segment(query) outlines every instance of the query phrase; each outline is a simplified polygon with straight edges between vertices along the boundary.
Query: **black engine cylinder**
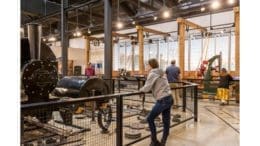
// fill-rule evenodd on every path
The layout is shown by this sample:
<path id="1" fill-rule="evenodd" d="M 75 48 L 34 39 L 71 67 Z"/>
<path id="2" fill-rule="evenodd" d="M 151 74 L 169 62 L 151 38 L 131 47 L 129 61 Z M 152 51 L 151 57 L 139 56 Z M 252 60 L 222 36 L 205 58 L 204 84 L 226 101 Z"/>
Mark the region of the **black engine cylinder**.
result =
<path id="1" fill-rule="evenodd" d="M 92 77 L 78 76 L 67 76 L 63 78 L 57 83 L 57 86 L 53 92 L 56 96 L 63 97 L 65 96 L 70 97 L 76 98 L 79 97 L 86 97 L 96 95 L 102 95 L 109 94 L 109 88 L 105 81 L 101 79 L 96 77 Z"/>

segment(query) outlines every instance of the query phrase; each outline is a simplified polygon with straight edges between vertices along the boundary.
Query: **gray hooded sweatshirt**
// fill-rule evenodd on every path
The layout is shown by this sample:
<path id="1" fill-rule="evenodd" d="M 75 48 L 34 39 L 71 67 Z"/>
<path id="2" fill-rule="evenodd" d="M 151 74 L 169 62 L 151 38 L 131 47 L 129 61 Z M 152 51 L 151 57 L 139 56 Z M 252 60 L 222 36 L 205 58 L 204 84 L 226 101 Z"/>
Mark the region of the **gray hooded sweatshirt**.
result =
<path id="1" fill-rule="evenodd" d="M 147 92 L 152 91 L 152 94 L 155 99 L 158 100 L 164 97 L 171 95 L 171 90 L 168 81 L 166 77 L 164 77 L 164 71 L 158 68 L 154 68 L 156 69 L 152 69 L 149 73 L 146 81 L 144 86 L 139 90 L 142 92 Z"/>

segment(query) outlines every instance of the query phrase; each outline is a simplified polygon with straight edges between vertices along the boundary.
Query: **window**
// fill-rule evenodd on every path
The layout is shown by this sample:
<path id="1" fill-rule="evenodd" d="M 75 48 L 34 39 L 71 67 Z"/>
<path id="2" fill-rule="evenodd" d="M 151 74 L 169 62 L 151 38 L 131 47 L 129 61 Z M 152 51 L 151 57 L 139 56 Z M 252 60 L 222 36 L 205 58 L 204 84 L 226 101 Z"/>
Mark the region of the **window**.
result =
<path id="1" fill-rule="evenodd" d="M 200 39 L 192 39 L 190 40 L 191 42 L 190 48 L 191 46 L 190 52 L 191 50 L 190 55 L 190 70 L 195 71 L 193 70 L 197 70 L 201 57 L 202 53 L 202 40 Z"/>
<path id="2" fill-rule="evenodd" d="M 119 50 L 118 43 L 116 44 L 114 44 L 113 49 L 114 47 L 113 52 L 113 70 L 118 70 L 119 66 L 119 59 L 118 58 L 119 54 Z"/>
<path id="3" fill-rule="evenodd" d="M 231 56 L 230 63 L 230 71 L 235 71 L 235 36 L 233 31 L 231 34 L 231 49 L 230 54 L 231 52 L 230 58 Z"/>
<path id="4" fill-rule="evenodd" d="M 134 51 L 134 69 L 135 71 L 139 71 L 139 48 L 138 43 L 136 46 L 135 44 Z"/>
<path id="5" fill-rule="evenodd" d="M 160 41 L 159 44 L 159 65 L 161 69 L 165 70 L 168 65 L 168 57 L 169 47 L 169 43 L 164 41 Z"/>
<path id="6" fill-rule="evenodd" d="M 149 59 L 153 58 L 157 58 L 158 59 L 157 53 L 159 45 L 158 47 L 158 41 L 156 41 L 150 44 L 148 44 L 150 49 L 149 52 L 150 50 Z"/>
<path id="7" fill-rule="evenodd" d="M 184 60 L 185 62 L 185 66 L 184 70 L 187 71 L 188 71 L 188 69 L 189 63 L 188 65 L 189 59 L 189 40 L 185 40 L 185 51 L 184 58 L 185 56 Z M 179 57 L 180 57 L 180 56 L 179 55 Z"/>
<path id="8" fill-rule="evenodd" d="M 228 54 L 229 50 L 228 52 L 229 46 L 229 40 L 228 36 L 220 36 L 216 37 L 216 55 L 219 55 L 221 51 L 222 57 L 222 67 L 226 68 L 227 70 L 228 68 Z"/>
<path id="9" fill-rule="evenodd" d="M 172 41 L 174 42 L 169 42 L 169 48 L 167 54 L 168 55 L 167 58 L 167 64 L 169 65 L 172 60 L 176 60 L 176 65 L 179 66 L 179 57 L 178 42 L 176 41 Z"/>
<path id="10" fill-rule="evenodd" d="M 222 52 L 222 67 L 228 68 L 230 65 L 230 70 L 233 71 L 235 70 L 235 37 L 233 31 L 230 37 L 226 34 L 221 36 L 217 33 L 218 37 L 212 36 L 208 38 L 194 38 L 189 40 L 185 40 L 185 71 L 194 71 L 198 68 L 201 61 L 205 59 L 207 60 L 216 55 L 219 55 L 220 52 Z M 147 64 L 150 58 L 157 58 L 159 62 L 159 65 L 161 69 L 165 70 L 172 60 L 175 59 L 176 61 L 176 65 L 179 66 L 179 54 L 178 41 L 172 41 L 166 42 L 163 40 L 158 41 L 153 41 L 153 43 L 148 43 L 147 40 L 144 44 L 144 64 Z M 134 60 L 133 62 L 132 49 L 132 43 L 125 41 L 114 45 L 114 52 L 113 56 L 114 58 L 113 62 L 114 66 L 114 70 L 118 70 L 119 68 L 123 68 L 128 70 L 132 70 L 132 64 L 134 61 L 134 70 L 137 71 L 139 70 L 139 48 L 138 44 L 134 46 Z M 99 55 L 98 50 L 97 53 L 93 56 L 91 55 L 92 58 L 96 58 L 95 56 L 99 56 L 98 58 L 104 57 Z M 219 65 L 216 60 L 213 65 Z M 230 55 L 230 60 L 228 59 Z"/>
<path id="11" fill-rule="evenodd" d="M 126 52 L 125 56 L 126 66 L 125 65 L 126 70 L 131 71 L 132 69 L 132 46 L 130 42 L 125 42 L 125 46 Z"/>
<path id="12" fill-rule="evenodd" d="M 126 50 L 125 43 L 123 42 L 121 43 L 119 43 L 119 68 L 121 69 L 125 69 L 126 68 L 125 65 L 126 67 L 126 62 L 125 58 Z"/>

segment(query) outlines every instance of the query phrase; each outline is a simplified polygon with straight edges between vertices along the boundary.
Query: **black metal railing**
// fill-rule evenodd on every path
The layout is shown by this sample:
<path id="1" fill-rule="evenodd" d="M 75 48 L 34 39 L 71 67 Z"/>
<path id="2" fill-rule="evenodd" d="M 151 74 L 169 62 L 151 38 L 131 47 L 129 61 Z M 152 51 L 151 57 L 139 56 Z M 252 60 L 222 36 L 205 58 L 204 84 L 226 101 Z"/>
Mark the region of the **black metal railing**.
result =
<path id="1" fill-rule="evenodd" d="M 67 145 L 65 144 L 74 145 L 100 145 L 115 146 L 130 145 L 149 137 L 150 137 L 150 132 L 144 129 L 140 130 L 143 136 L 133 139 L 129 139 L 125 137 L 126 129 L 127 130 L 126 126 L 129 126 L 138 119 L 140 115 L 144 110 L 144 106 L 136 107 L 139 105 L 146 104 L 147 109 L 152 107 L 152 102 L 146 102 L 145 98 L 151 100 L 150 95 L 139 92 L 130 92 L 128 93 L 120 93 L 89 97 L 73 98 L 68 98 L 64 97 L 57 101 L 26 104 L 21 105 L 21 144 L 29 144 L 35 143 L 45 145 Z M 190 116 L 184 117 L 178 122 L 173 122 L 170 127 L 174 127 L 187 121 L 193 119 L 197 121 L 198 117 L 197 84 L 186 82 L 182 82 L 183 85 L 171 90 L 183 89 L 181 111 L 172 111 L 175 113 L 180 112 L 187 113 L 186 109 L 190 112 Z M 91 102 L 95 102 L 97 107 L 94 116 L 91 112 L 91 107 L 89 106 Z M 190 90 L 191 96 L 187 96 L 186 91 Z M 158 128 L 158 132 L 162 132 L 162 128 Z M 133 112 L 128 115 L 127 111 Z M 120 85 L 119 88 L 119 92 L 120 92 Z"/>

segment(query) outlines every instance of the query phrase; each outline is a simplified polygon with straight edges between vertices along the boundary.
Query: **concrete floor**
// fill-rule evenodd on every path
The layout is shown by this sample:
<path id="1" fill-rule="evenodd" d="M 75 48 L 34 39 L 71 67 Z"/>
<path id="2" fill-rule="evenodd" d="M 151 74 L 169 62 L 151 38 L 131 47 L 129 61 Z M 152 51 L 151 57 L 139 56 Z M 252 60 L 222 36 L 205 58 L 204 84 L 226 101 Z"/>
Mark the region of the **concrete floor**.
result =
<path id="1" fill-rule="evenodd" d="M 239 146 L 240 139 L 239 128 L 239 105 L 235 104 L 232 102 L 227 106 L 219 106 L 219 102 L 217 101 L 199 100 L 199 119 L 197 123 L 196 123 L 191 120 L 185 123 L 173 128 L 171 128 L 169 137 L 166 146 Z M 142 141 L 133 145 L 134 146 L 149 146 L 150 142 L 150 139 L 146 139 Z M 161 137 L 161 132 L 158 136 L 159 141 Z"/>

